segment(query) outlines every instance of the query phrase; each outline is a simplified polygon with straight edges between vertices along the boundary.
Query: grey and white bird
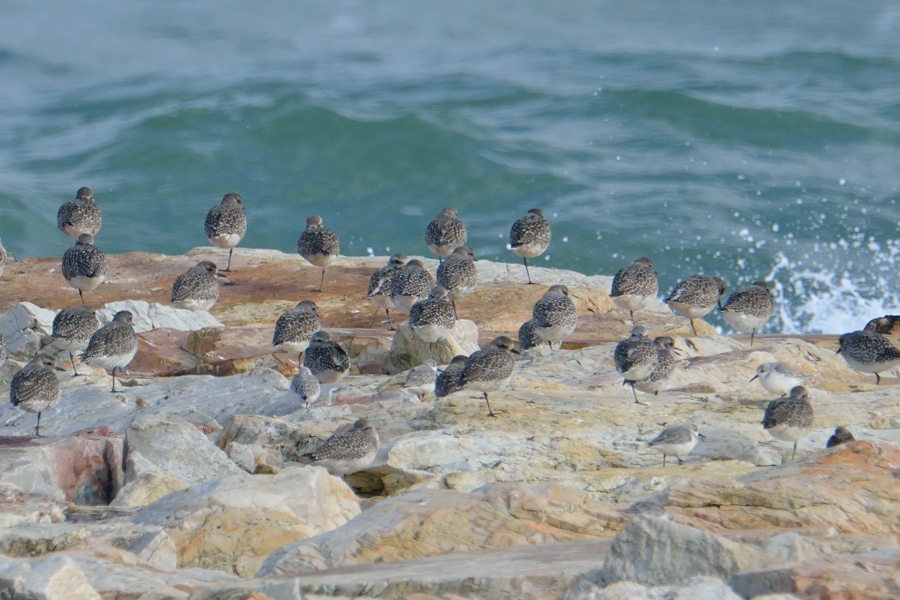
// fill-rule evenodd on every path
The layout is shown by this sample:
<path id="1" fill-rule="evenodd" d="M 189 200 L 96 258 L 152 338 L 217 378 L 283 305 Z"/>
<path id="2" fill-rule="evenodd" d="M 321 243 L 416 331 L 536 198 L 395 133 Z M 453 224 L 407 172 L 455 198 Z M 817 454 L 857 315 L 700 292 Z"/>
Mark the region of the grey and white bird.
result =
<path id="1" fill-rule="evenodd" d="M 551 243 L 551 228 L 549 223 L 545 218 L 541 209 L 533 208 L 528 211 L 526 215 L 515 221 L 512 226 L 510 232 L 508 248 L 518 256 L 523 258 L 528 284 L 532 284 L 527 259 L 536 257 L 542 254 Z"/>
<path id="2" fill-rule="evenodd" d="M 215 303 L 219 297 L 220 285 L 217 275 L 218 271 L 217 265 L 210 261 L 202 261 L 176 278 L 173 284 L 171 295 L 171 302 L 177 307 L 194 311 L 208 311 Z"/>
<path id="3" fill-rule="evenodd" d="M 395 306 L 391 300 L 390 293 L 392 281 L 401 271 L 409 259 L 405 254 L 398 253 L 389 257 L 387 264 L 371 275 L 367 291 L 367 298 L 375 305 L 385 310 L 390 330 L 394 330 L 389 311 Z"/>
<path id="4" fill-rule="evenodd" d="M 807 390 L 801 386 L 797 386 L 792 389 L 788 398 L 779 398 L 769 403 L 765 410 L 762 425 L 775 439 L 794 442 L 791 460 L 795 457 L 798 441 L 802 437 L 808 433 L 813 422 L 814 414 L 812 405 L 810 404 Z"/>
<path id="5" fill-rule="evenodd" d="M 577 325 L 578 317 L 574 304 L 570 298 L 567 286 L 563 285 L 553 285 L 533 306 L 532 319 L 534 330 L 541 339 L 547 342 L 552 350 L 554 342 L 561 346 L 562 341 L 574 331 Z"/>
<path id="6" fill-rule="evenodd" d="M 693 275 L 678 283 L 669 295 L 664 301 L 675 314 L 690 319 L 693 332 L 696 337 L 697 333 L 694 320 L 702 317 L 709 313 L 712 309 L 720 305 L 720 300 L 726 289 L 726 283 L 721 277 L 704 275 Z"/>
<path id="7" fill-rule="evenodd" d="M 883 335 L 872 331 L 854 331 L 840 336 L 838 353 L 842 355 L 850 367 L 857 371 L 865 373 L 874 373 L 876 377 L 876 384 L 880 384 L 880 373 L 894 369 L 900 365 L 900 350 L 896 349 Z"/>
<path id="8" fill-rule="evenodd" d="M 429 272 L 425 270 L 423 263 L 416 258 L 408 261 L 401 271 L 391 280 L 390 297 L 394 307 L 405 314 L 409 314 L 412 306 L 418 301 L 427 297 L 430 291 L 435 285 L 435 281 Z"/>
<path id="9" fill-rule="evenodd" d="M 436 272 L 436 283 L 447 289 L 448 295 L 454 310 L 454 316 L 458 318 L 454 301 L 470 294 L 477 288 L 477 270 L 474 259 L 474 253 L 472 249 L 463 245 L 453 250 L 449 257 L 440 264 Z"/>
<path id="10" fill-rule="evenodd" d="M 428 392 L 433 392 L 435 389 L 435 382 L 437 375 L 437 364 L 435 360 L 431 359 L 426 359 L 423 363 L 408 370 L 405 380 L 401 387 L 401 389 L 411 394 L 421 396 Z"/>
<path id="11" fill-rule="evenodd" d="M 322 384 L 336 383 L 342 380 L 349 370 L 350 366 L 349 357 L 344 349 L 338 344 L 330 339 L 330 335 L 324 331 L 318 331 L 312 337 L 309 345 L 303 356 L 303 366 L 307 367 L 318 380 Z"/>
<path id="12" fill-rule="evenodd" d="M 116 372 L 125 369 L 135 356 L 138 348 L 137 337 L 133 327 L 133 314 L 129 311 L 119 311 L 114 316 L 113 320 L 93 333 L 85 350 L 80 357 L 82 363 L 97 365 L 111 373 L 112 377 L 112 392 L 116 394 Z"/>
<path id="13" fill-rule="evenodd" d="M 2 276 L 5 270 L 8 260 L 8 254 L 6 250 L 0 241 L 0 276 Z"/>
<path id="14" fill-rule="evenodd" d="M 325 270 L 338 256 L 340 251 L 338 238 L 334 231 L 323 225 L 322 217 L 313 215 L 307 218 L 305 231 L 301 233 L 297 243 L 298 253 L 306 260 L 313 265 L 322 267 L 322 273 L 319 292 L 323 291 L 324 284 Z"/>
<path id="15" fill-rule="evenodd" d="M 83 234 L 96 235 L 102 226 L 102 217 L 100 207 L 94 200 L 92 190 L 87 187 L 81 187 L 76 193 L 76 198 L 63 204 L 58 208 L 57 219 L 57 227 L 65 234 L 76 239 Z"/>
<path id="16" fill-rule="evenodd" d="M 232 192 L 224 195 L 219 205 L 212 207 L 207 214 L 204 225 L 204 231 L 210 242 L 217 247 L 229 249 L 228 263 L 224 272 L 230 271 L 230 265 L 234 248 L 241 240 L 246 233 L 247 221 L 243 210 L 241 194 Z"/>
<path id="17" fill-rule="evenodd" d="M 82 303 L 84 303 L 83 292 L 90 292 L 97 288 L 106 278 L 108 269 L 104 253 L 97 247 L 93 245 L 93 238 L 91 234 L 85 233 L 79 235 L 74 245 L 66 250 L 63 256 L 61 268 L 63 276 L 69 285 L 78 290 Z"/>
<path id="18" fill-rule="evenodd" d="M 414 335 L 426 343 L 435 343 L 446 338 L 452 331 L 456 321 L 452 305 L 447 298 L 447 290 L 440 286 L 434 286 L 426 298 L 415 302 L 410 309 L 408 324 Z"/>
<path id="19" fill-rule="evenodd" d="M 659 391 L 665 386 L 674 370 L 677 363 L 675 355 L 677 351 L 674 339 L 668 336 L 659 336 L 653 340 L 657 353 L 657 365 L 648 377 L 634 382 L 633 387 L 643 392 L 658 395 Z"/>
<path id="20" fill-rule="evenodd" d="M 425 243 L 431 252 L 438 256 L 440 263 L 457 248 L 466 244 L 467 234 L 465 226 L 458 217 L 456 208 L 446 207 L 427 225 L 424 237 Z"/>
<path id="21" fill-rule="evenodd" d="M 529 319 L 522 324 L 519 329 L 517 334 L 519 346 L 523 352 L 543 345 L 544 341 L 538 334 L 535 325 L 535 319 Z"/>
<path id="22" fill-rule="evenodd" d="M 623 385 L 627 384 L 631 385 L 636 404 L 640 403 L 635 390 L 635 382 L 649 378 L 658 367 L 659 358 L 657 346 L 645 333 L 646 329 L 641 326 L 637 326 L 632 329 L 631 336 L 619 342 L 614 349 L 614 358 L 616 370 L 624 377 Z"/>
<path id="23" fill-rule="evenodd" d="M 300 365 L 298 368 L 298 372 L 292 379 L 289 388 L 291 392 L 297 395 L 306 409 L 319 398 L 321 390 L 320 383 L 307 367 Z"/>
<path id="24" fill-rule="evenodd" d="M 774 305 L 768 284 L 762 281 L 757 281 L 751 285 L 737 290 L 730 295 L 726 302 L 720 309 L 720 313 L 725 320 L 735 331 L 744 332 L 751 331 L 751 337 L 750 347 L 752 347 L 755 334 L 773 314 Z"/>
<path id="25" fill-rule="evenodd" d="M 646 257 L 641 257 L 616 272 L 611 285 L 610 298 L 619 309 L 628 311 L 634 326 L 634 312 L 644 307 L 658 293 L 658 281 L 650 259 Z"/>
<path id="26" fill-rule="evenodd" d="M 280 350 L 296 353 L 304 352 L 308 347 L 311 339 L 316 332 L 321 330 L 321 322 L 317 312 L 316 304 L 310 300 L 302 300 L 293 308 L 280 315 L 275 324 L 272 345 Z"/>
<path id="27" fill-rule="evenodd" d="M 667 427 L 660 432 L 654 439 L 648 442 L 648 446 L 653 448 L 661 452 L 663 456 L 663 468 L 665 465 L 667 456 L 675 456 L 679 465 L 683 462 L 681 457 L 688 455 L 695 447 L 699 438 L 704 437 L 699 432 L 697 426 L 691 423 L 685 424 L 678 424 Z"/>
<path id="28" fill-rule="evenodd" d="M 39 436 L 39 429 L 41 413 L 54 408 L 58 403 L 60 396 L 60 386 L 54 370 L 55 364 L 54 358 L 45 354 L 38 354 L 13 376 L 9 388 L 10 401 L 13 406 L 32 413 L 37 413 L 37 425 L 35 431 L 35 436 Z"/>
<path id="29" fill-rule="evenodd" d="M 92 335 L 100 326 L 94 309 L 90 305 L 81 304 L 70 308 L 64 309 L 57 313 L 53 320 L 51 337 L 53 341 L 52 346 L 68 352 L 72 364 L 74 375 L 78 375 L 73 353 L 81 351 L 85 349 Z"/>
<path id="30" fill-rule="evenodd" d="M 435 396 L 439 398 L 448 396 L 450 394 L 463 389 L 460 378 L 465 366 L 468 357 L 464 355 L 458 355 L 453 357 L 449 365 L 442 370 L 437 376 L 434 383 L 434 388 Z"/>
<path id="31" fill-rule="evenodd" d="M 835 429 L 835 430 L 832 436 L 826 441 L 826 448 L 831 448 L 846 443 L 855 441 L 855 437 L 846 427 L 840 426 Z"/>
<path id="32" fill-rule="evenodd" d="M 470 389 L 482 392 L 489 412 L 489 416 L 495 417 L 489 402 L 488 393 L 506 387 L 511 380 L 515 366 L 515 360 L 511 353 L 519 353 L 513 341 L 505 336 L 499 336 L 490 342 L 488 346 L 471 354 L 467 359 L 460 377 L 460 383 L 464 389 Z"/>
<path id="33" fill-rule="evenodd" d="M 375 458 L 379 445 L 379 438 L 377 432 L 367 418 L 361 418 L 356 421 L 350 429 L 337 432 L 325 440 L 323 444 L 312 452 L 303 455 L 309 464 L 324 467 L 333 475 L 340 476 L 356 472 L 369 466 Z"/>
<path id="34" fill-rule="evenodd" d="M 768 362 L 759 365 L 756 370 L 756 374 L 748 381 L 759 379 L 760 383 L 768 392 L 782 396 L 787 396 L 794 387 L 807 385 L 809 378 L 806 374 L 782 362 Z"/>

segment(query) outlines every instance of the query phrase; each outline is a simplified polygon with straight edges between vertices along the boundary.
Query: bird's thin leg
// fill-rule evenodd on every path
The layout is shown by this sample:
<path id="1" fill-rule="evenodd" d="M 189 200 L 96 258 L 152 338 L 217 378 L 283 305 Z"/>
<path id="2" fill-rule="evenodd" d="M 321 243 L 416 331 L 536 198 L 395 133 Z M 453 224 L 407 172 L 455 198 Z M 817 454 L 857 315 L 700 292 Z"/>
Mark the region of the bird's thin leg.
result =
<path id="1" fill-rule="evenodd" d="M 112 371 L 112 388 L 111 393 L 116 393 L 117 392 L 115 384 L 116 384 L 116 373 L 117 367 L 114 367 Z"/>
<path id="2" fill-rule="evenodd" d="M 389 330 L 394 331 L 395 329 L 393 326 L 389 311 L 389 309 L 385 309 L 388 322 L 389 322 Z"/>
<path id="3" fill-rule="evenodd" d="M 752 349 L 755 333 L 755 327 L 751 332 L 751 337 L 750 346 Z"/>
<path id="4" fill-rule="evenodd" d="M 663 467 L 665 467 L 666 461 L 666 454 L 663 454 Z"/>
<path id="5" fill-rule="evenodd" d="M 793 461 L 795 457 L 798 441 L 795 441 L 793 448 L 792 456 L 791 460 Z"/>
<path id="6" fill-rule="evenodd" d="M 78 291 L 81 299 L 81 303 L 84 304 L 85 304 L 82 291 L 79 289 Z"/>
<path id="7" fill-rule="evenodd" d="M 78 376 L 77 370 L 75 364 L 73 353 L 69 350 L 70 359 L 72 363 L 74 374 L 73 376 Z"/>
<path id="8" fill-rule="evenodd" d="M 235 248 L 231 247 L 229 251 L 229 257 L 227 265 L 225 271 L 228 272 L 230 271 L 230 265 L 232 257 L 233 249 Z"/>
<path id="9" fill-rule="evenodd" d="M 458 315 L 456 310 L 455 301 L 456 300 L 451 300 L 452 307 L 454 312 L 454 319 L 458 319 Z"/>
<path id="10" fill-rule="evenodd" d="M 694 336 L 698 336 L 694 322 L 694 318 L 690 320 Z"/>
<path id="11" fill-rule="evenodd" d="M 41 412 L 38 412 L 37 421 L 37 425 L 35 431 L 35 436 L 40 438 L 39 429 L 41 413 Z"/>
<path id="12" fill-rule="evenodd" d="M 631 320 L 632 320 L 632 325 L 636 327 L 636 323 L 635 323 L 633 311 L 629 311 Z"/>
<path id="13" fill-rule="evenodd" d="M 323 267 L 322 270 L 322 274 L 320 284 L 319 292 L 323 292 L 324 282 L 325 272 L 325 268 L 327 267 Z"/>
<path id="14" fill-rule="evenodd" d="M 490 417 L 496 417 L 496 416 L 492 411 L 489 401 L 487 392 L 484 392 L 484 398 L 486 402 Z"/>
<path id="15" fill-rule="evenodd" d="M 523 260 L 526 271 L 526 273 L 528 280 L 528 284 L 533 284 L 533 283 L 530 277 L 530 272 L 528 267 L 527 258 L 523 256 Z"/>
<path id="16" fill-rule="evenodd" d="M 683 463 L 682 459 L 680 457 L 676 456 L 676 459 L 679 465 L 682 465 Z"/>
<path id="17" fill-rule="evenodd" d="M 880 375 L 877 373 L 875 373 L 876 377 L 876 385 L 880 385 Z"/>

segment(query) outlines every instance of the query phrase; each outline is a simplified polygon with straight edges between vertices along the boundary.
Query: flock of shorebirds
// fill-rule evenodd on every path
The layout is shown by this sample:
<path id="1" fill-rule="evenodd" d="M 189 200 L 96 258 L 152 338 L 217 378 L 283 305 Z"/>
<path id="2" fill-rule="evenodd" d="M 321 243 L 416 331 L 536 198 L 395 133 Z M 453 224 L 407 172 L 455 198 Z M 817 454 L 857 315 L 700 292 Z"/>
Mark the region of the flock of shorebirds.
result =
<path id="1" fill-rule="evenodd" d="M 436 343 L 450 336 L 457 318 L 455 301 L 473 292 L 478 277 L 472 249 L 466 246 L 466 229 L 455 208 L 446 208 L 426 226 L 424 243 L 440 260 L 434 278 L 421 261 L 396 253 L 371 276 L 366 297 L 384 310 L 389 329 L 394 329 L 390 311 L 404 313 L 412 333 L 426 343 Z M 112 374 L 112 392 L 116 392 L 116 375 L 132 361 L 138 348 L 130 311 L 117 312 L 112 321 L 101 328 L 94 309 L 84 303 L 84 294 L 95 290 L 107 277 L 106 258 L 93 241 L 102 225 L 101 212 L 90 188 L 84 187 L 58 209 L 57 228 L 77 240 L 62 256 L 62 276 L 79 294 L 82 304 L 59 311 L 53 322 L 53 350 L 68 353 L 76 376 L 75 352 L 80 352 L 81 362 L 100 366 Z M 532 317 L 519 328 L 518 343 L 503 335 L 469 356 L 457 356 L 441 371 L 433 359 L 409 371 L 404 388 L 415 393 L 433 391 L 438 398 L 460 390 L 482 391 L 489 415 L 494 416 L 488 394 L 506 386 L 512 378 L 517 354 L 546 343 L 553 351 L 576 329 L 578 315 L 565 285 L 552 285 L 534 305 Z M 668 336 L 649 338 L 644 327 L 636 326 L 634 314 L 656 298 L 659 287 L 651 260 L 643 256 L 615 273 L 609 295 L 617 307 L 629 313 L 634 327 L 630 337 L 618 343 L 614 352 L 615 366 L 639 403 L 637 391 L 658 394 L 676 367 L 674 339 Z M 307 408 L 321 396 L 322 385 L 338 383 L 350 369 L 349 355 L 323 330 L 313 300 L 304 300 L 278 318 L 271 345 L 301 355 L 301 364 L 289 387 Z M 756 333 L 773 315 L 774 305 L 768 284 L 761 280 L 734 292 L 721 304 L 727 286 L 721 277 L 697 274 L 680 281 L 664 301 L 676 314 L 688 318 L 696 336 L 694 322 L 716 308 L 733 330 L 751 333 L 750 347 Z M 776 439 L 796 442 L 808 432 L 814 420 L 804 373 L 782 363 L 766 363 L 758 367 L 755 376 L 767 391 L 782 395 L 767 406 L 761 425 Z M 35 435 L 39 435 L 41 412 L 54 408 L 61 396 L 54 355 L 41 352 L 13 376 L 10 387 L 10 403 L 37 416 Z M 341 475 L 368 465 L 378 448 L 378 434 L 367 419 L 360 419 L 348 430 L 335 434 L 305 459 Z M 900 353 L 878 330 L 876 319 L 863 330 L 841 335 L 839 351 L 853 369 L 877 375 L 900 365 Z M 229 193 L 207 213 L 204 230 L 211 244 L 229 251 L 225 272 L 230 271 L 233 251 L 246 232 L 247 223 L 240 194 Z M 170 300 L 177 307 L 192 310 L 209 310 L 219 297 L 219 266 L 204 260 L 175 279 Z M 511 226 L 508 248 L 523 260 L 528 285 L 532 283 L 527 260 L 541 255 L 551 242 L 551 227 L 540 209 L 531 209 Z M 297 243 L 298 253 L 311 264 L 322 268 L 319 292 L 324 289 L 326 268 L 339 256 L 339 237 L 316 216 L 309 217 Z M 667 426 L 649 445 L 667 456 L 681 457 L 691 453 L 701 435 L 693 423 Z M 829 447 L 854 438 L 845 428 L 839 427 L 828 443 Z M 6 263 L 6 252 L 0 244 L 0 275 Z M 0 335 L 0 364 L 6 360 L 6 347 Z"/>

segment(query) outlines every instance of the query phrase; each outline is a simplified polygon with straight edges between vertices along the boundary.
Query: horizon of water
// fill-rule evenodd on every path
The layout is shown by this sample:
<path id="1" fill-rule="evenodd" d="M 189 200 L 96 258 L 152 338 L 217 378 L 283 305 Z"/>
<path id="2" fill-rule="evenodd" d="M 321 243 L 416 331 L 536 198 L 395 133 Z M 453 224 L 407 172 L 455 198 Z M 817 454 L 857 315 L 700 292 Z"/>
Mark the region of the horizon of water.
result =
<path id="1" fill-rule="evenodd" d="M 900 312 L 898 289 L 900 118 L 900 6 L 887 2 L 821 2 L 812 7 L 770 1 L 736 6 L 700 0 L 668 5 L 576 2 L 554 7 L 538 1 L 452 4 L 404 1 L 250 5 L 233 1 L 128 5 L 98 0 L 73 5 L 53 0 L 39 5 L 16 1 L 0 7 L 0 72 L 7 96 L 0 111 L 0 237 L 7 249 L 20 257 L 61 255 L 71 240 L 55 230 L 55 210 L 83 184 L 92 187 L 105 215 L 97 243 L 106 253 L 138 250 L 176 254 L 207 243 L 201 228 L 206 211 L 230 190 L 243 195 L 250 228 L 241 245 L 293 251 L 307 216 L 318 213 L 339 234 L 344 255 L 428 254 L 421 237 L 427 224 L 444 206 L 457 206 L 477 258 L 518 261 L 505 247 L 510 224 L 530 207 L 542 207 L 553 227 L 553 243 L 534 264 L 610 275 L 639 255 L 652 258 L 664 296 L 680 279 L 697 272 L 720 274 L 732 290 L 761 278 L 772 282 L 778 308 L 765 331 L 838 333 L 858 329 L 873 317 Z"/>

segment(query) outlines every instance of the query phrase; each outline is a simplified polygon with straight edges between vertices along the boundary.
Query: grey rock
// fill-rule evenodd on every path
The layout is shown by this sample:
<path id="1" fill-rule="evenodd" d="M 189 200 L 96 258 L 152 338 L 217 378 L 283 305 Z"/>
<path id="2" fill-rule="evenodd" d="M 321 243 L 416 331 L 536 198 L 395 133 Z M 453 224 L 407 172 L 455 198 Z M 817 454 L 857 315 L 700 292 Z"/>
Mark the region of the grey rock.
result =
<path id="1" fill-rule="evenodd" d="M 0 558 L 0 598 L 20 598 L 24 600 L 101 600 L 101 597 L 88 582 L 82 569 L 68 557 L 53 555 L 34 560 L 10 559 Z"/>
<path id="2" fill-rule="evenodd" d="M 406 321 L 400 325 L 395 333 L 391 346 L 388 368 L 390 374 L 406 371 L 423 363 L 430 358 L 438 364 L 449 364 L 453 357 L 460 354 L 467 355 L 478 350 L 478 330 L 474 322 L 469 320 L 457 320 L 449 336 L 444 339 L 434 343 L 425 342 L 415 335 Z"/>

